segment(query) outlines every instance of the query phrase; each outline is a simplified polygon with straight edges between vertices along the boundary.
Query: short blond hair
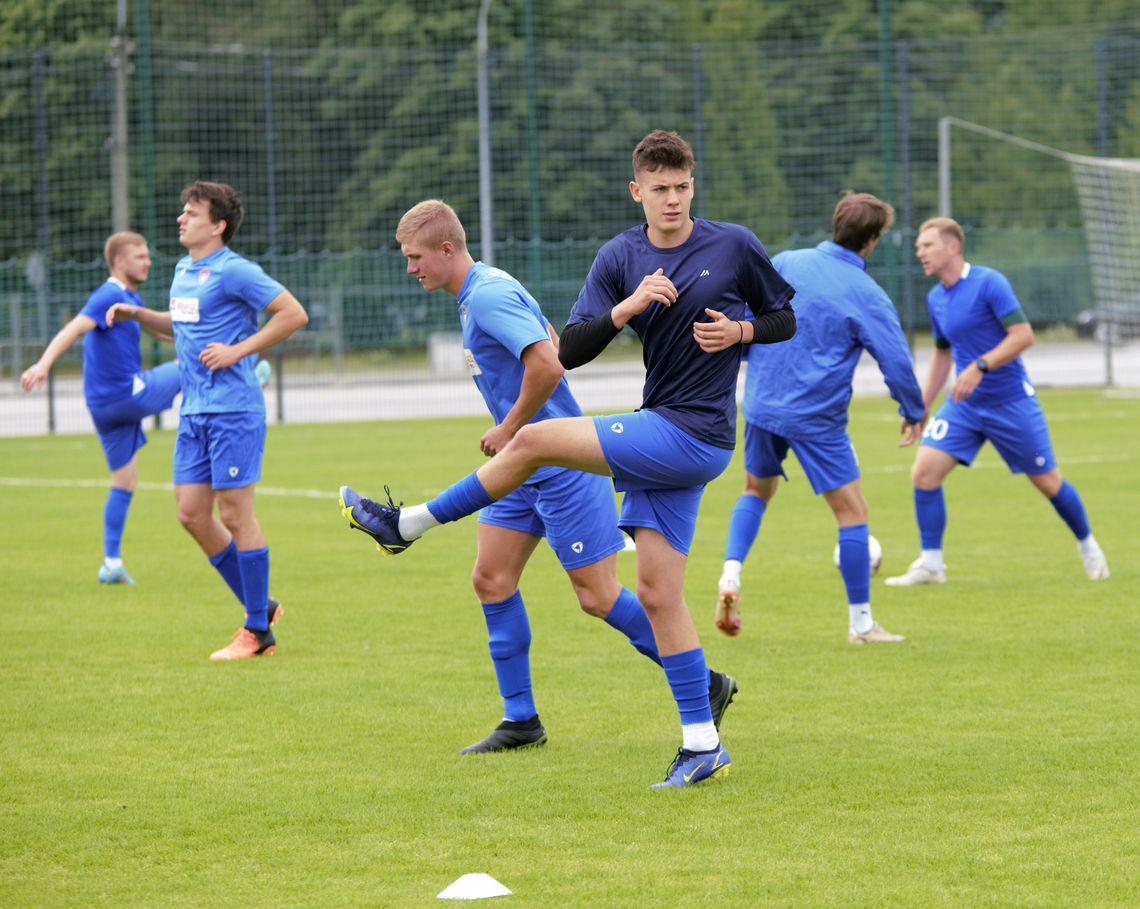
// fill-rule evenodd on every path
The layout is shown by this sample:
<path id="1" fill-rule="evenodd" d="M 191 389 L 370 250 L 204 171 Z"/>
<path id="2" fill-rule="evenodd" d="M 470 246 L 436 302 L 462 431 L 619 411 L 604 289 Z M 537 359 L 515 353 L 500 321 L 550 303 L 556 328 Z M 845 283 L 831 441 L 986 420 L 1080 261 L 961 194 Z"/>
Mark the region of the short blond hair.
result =
<path id="1" fill-rule="evenodd" d="M 121 231 L 113 234 L 106 240 L 103 253 L 108 268 L 114 269 L 114 259 L 128 247 L 147 244 L 145 237 L 138 233 L 130 231 Z"/>
<path id="2" fill-rule="evenodd" d="M 405 213 L 399 222 L 396 232 L 397 242 L 403 244 L 416 239 L 433 249 L 437 249 L 450 240 L 459 250 L 466 250 L 466 236 L 462 223 L 453 208 L 441 200 L 432 199 L 420 202 Z"/>
<path id="3" fill-rule="evenodd" d="M 919 227 L 919 234 L 929 229 L 937 229 L 943 238 L 952 237 L 958 241 L 961 253 L 965 251 L 965 239 L 964 232 L 960 224 L 952 218 L 946 217 L 936 217 L 925 220 Z"/>

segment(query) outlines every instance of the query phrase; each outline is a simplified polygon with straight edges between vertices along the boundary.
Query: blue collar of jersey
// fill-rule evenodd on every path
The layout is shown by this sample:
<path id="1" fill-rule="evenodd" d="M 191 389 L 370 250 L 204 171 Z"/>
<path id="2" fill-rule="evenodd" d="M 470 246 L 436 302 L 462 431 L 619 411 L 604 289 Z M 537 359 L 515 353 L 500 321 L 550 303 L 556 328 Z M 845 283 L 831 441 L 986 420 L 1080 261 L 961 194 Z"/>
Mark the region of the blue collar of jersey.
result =
<path id="1" fill-rule="evenodd" d="M 819 250 L 855 265 L 861 269 L 866 271 L 866 262 L 864 258 L 856 252 L 840 245 L 830 240 L 825 240 L 816 246 Z"/>

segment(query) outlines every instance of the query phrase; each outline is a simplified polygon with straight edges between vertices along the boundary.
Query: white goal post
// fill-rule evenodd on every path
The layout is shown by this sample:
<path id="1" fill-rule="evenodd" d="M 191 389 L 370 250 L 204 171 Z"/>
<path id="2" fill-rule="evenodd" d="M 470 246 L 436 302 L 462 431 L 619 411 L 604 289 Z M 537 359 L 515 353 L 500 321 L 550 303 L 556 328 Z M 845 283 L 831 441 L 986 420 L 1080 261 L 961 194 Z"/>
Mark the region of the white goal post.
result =
<path id="1" fill-rule="evenodd" d="M 1073 179 L 1080 206 L 1091 271 L 1091 280 L 1096 306 L 1095 314 L 1105 349 L 1105 379 L 1107 385 L 1113 385 L 1112 346 L 1114 341 L 1140 335 L 1140 159 L 1097 157 L 1071 153 L 969 121 L 947 116 L 939 119 L 938 137 L 939 211 L 944 216 L 952 216 L 951 150 L 951 128 L 955 127 L 1061 160 L 1067 164 Z"/>

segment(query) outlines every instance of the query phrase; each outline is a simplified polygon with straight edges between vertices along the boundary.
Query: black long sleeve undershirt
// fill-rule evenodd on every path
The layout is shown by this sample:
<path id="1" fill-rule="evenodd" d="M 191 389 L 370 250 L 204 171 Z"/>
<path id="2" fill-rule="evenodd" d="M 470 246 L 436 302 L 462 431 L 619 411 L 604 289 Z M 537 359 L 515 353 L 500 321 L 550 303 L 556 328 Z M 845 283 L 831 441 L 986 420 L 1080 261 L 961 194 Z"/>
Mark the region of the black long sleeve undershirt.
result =
<path id="1" fill-rule="evenodd" d="M 796 320 L 794 311 L 789 303 L 784 308 L 767 312 L 750 321 L 753 327 L 753 339 L 751 343 L 760 344 L 774 343 L 788 340 L 793 337 L 796 331 Z"/>
<path id="2" fill-rule="evenodd" d="M 559 342 L 559 360 L 564 369 L 572 369 L 585 364 L 597 357 L 621 330 L 614 326 L 609 312 L 594 319 L 570 325 L 563 329 Z"/>

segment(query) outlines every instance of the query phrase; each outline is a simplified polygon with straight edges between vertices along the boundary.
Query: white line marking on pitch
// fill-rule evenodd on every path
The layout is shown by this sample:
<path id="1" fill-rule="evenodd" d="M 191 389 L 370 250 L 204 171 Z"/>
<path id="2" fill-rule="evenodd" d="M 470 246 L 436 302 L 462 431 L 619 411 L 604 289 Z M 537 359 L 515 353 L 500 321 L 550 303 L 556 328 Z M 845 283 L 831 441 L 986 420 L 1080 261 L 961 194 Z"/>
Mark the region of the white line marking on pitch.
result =
<path id="1" fill-rule="evenodd" d="M 54 487 L 106 489 L 109 485 L 108 479 L 51 479 L 16 477 L 0 477 L 0 486 L 50 488 Z M 310 489 L 292 489 L 257 485 L 256 492 L 261 495 L 308 498 L 327 498 L 336 494 L 332 492 Z M 157 491 L 173 491 L 173 484 L 139 481 L 136 488 Z"/>

